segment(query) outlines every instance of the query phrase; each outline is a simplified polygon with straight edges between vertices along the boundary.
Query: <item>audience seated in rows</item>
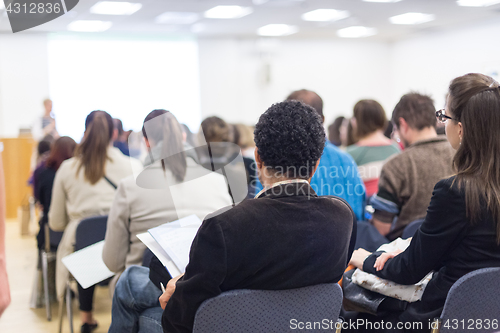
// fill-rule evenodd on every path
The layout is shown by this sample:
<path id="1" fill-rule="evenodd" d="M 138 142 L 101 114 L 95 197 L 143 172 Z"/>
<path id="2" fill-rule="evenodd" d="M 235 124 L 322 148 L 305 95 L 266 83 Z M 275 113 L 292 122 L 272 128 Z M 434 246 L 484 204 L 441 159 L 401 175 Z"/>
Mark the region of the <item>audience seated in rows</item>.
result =
<path id="1" fill-rule="evenodd" d="M 223 176 L 215 173 L 209 173 L 197 163 L 193 148 L 183 142 L 183 131 L 176 119 L 170 112 L 163 110 L 154 110 L 145 119 L 143 129 L 144 140 L 149 151 L 147 164 L 139 177 L 130 176 L 125 178 L 119 183 L 114 200 L 109 213 L 103 255 L 104 262 L 111 271 L 117 273 L 110 284 L 110 289 L 114 291 L 114 286 L 120 275 L 128 266 L 141 264 L 146 246 L 135 236 L 154 227 L 194 214 L 202 219 L 208 214 L 232 203 Z M 152 156 L 153 160 L 148 159 Z"/>
<path id="2" fill-rule="evenodd" d="M 108 215 L 115 193 L 116 185 L 124 178 L 132 174 L 133 165 L 138 169 L 142 168 L 139 161 L 126 157 L 116 148 L 112 147 L 113 123 L 111 116 L 103 111 L 93 111 L 86 117 L 84 138 L 75 151 L 75 157 L 63 162 L 57 171 L 55 177 L 49 215 L 49 226 L 55 231 L 65 231 L 62 238 L 57 251 L 56 272 L 56 286 L 58 298 L 62 301 L 69 273 L 60 259 L 73 252 L 76 228 L 82 219 L 99 215 Z M 82 333 L 89 332 L 97 325 L 92 315 L 92 303 L 94 287 L 84 289 L 78 285 L 82 327 Z"/>
<path id="3" fill-rule="evenodd" d="M 425 217 L 434 185 L 440 180 L 453 174 L 452 163 L 454 152 L 444 136 L 438 136 L 435 129 L 436 125 L 435 110 L 433 102 L 430 97 L 414 93 L 409 93 L 401 98 L 393 111 L 392 118 L 395 134 L 405 146 L 405 150 L 400 154 L 395 155 L 385 163 L 380 174 L 377 194 L 372 197 L 370 202 L 375 211 L 373 215 L 373 224 L 381 234 L 391 240 L 401 236 L 404 228 L 412 221 Z"/>
<path id="4" fill-rule="evenodd" d="M 347 201 L 352 208 L 358 220 L 364 220 L 365 189 L 362 181 L 358 173 L 358 169 L 352 157 L 329 142 L 327 140 L 317 169 L 311 180 L 311 186 L 319 196 L 330 195 L 338 196 Z M 312 107 L 318 114 L 324 123 L 323 106 L 323 102 L 320 96 L 314 92 L 305 89 L 292 92 L 287 98 L 287 100 L 298 100 Z M 283 149 L 290 149 L 295 140 L 292 136 L 289 144 L 282 146 Z M 257 184 L 258 190 L 262 189 L 262 184 Z"/>
<path id="5" fill-rule="evenodd" d="M 185 274 L 170 280 L 159 300 L 164 311 L 149 311 L 149 307 L 157 306 L 160 290 L 148 280 L 148 268 L 133 266 L 126 270 L 118 282 L 113 300 L 112 322 L 109 332 L 161 332 L 163 326 L 163 332 L 191 332 L 196 311 L 203 301 L 216 296 L 225 291 L 237 289 L 255 289 L 276 290 L 296 288 L 323 283 L 337 282 L 341 277 L 353 250 L 355 238 L 355 216 L 351 208 L 341 198 L 324 196 L 319 198 L 310 185 L 311 178 L 317 168 L 324 149 L 325 135 L 321 119 L 313 108 L 297 101 L 286 101 L 272 106 L 261 116 L 255 130 L 257 168 L 265 189 L 257 194 L 256 199 L 246 200 L 231 209 L 216 212 L 206 217 L 192 244 L 189 262 Z M 148 328 L 138 326 L 140 314 L 148 313 L 148 320 L 141 320 Z M 168 272 L 164 269 L 164 280 L 169 278 Z M 305 170 L 301 176 L 297 169 Z"/>
<path id="6" fill-rule="evenodd" d="M 357 139 L 356 144 L 347 147 L 346 151 L 352 156 L 358 167 L 359 173 L 365 184 L 367 199 L 378 192 L 378 180 L 383 166 L 389 157 L 400 152 L 398 145 L 389 139 L 385 137 L 383 133 L 387 125 L 387 121 L 384 109 L 377 101 L 371 100 L 361 100 L 355 104 L 353 114 L 353 120 L 355 135 Z"/>
<path id="7" fill-rule="evenodd" d="M 449 290 L 458 279 L 470 272 L 483 268 L 500 266 L 500 154 L 500 89 L 499 84 L 490 77 L 480 74 L 467 74 L 451 81 L 445 109 L 435 112 L 441 122 L 446 122 L 446 137 L 456 153 L 452 159 L 456 174 L 441 180 L 435 185 L 424 221 L 404 252 L 383 253 L 379 252 L 370 253 L 362 249 L 354 251 L 351 263 L 367 272 L 403 285 L 414 284 L 418 282 L 431 271 L 435 271 L 425 290 L 420 301 L 409 303 L 406 310 L 381 318 L 363 315 L 366 319 L 377 321 L 422 322 L 424 332 L 430 331 L 429 321 L 440 316 Z M 423 111 L 431 107 L 430 99 L 413 94 L 404 96 L 396 108 L 394 120 L 402 136 L 408 141 L 408 126 L 416 126 L 415 112 L 399 113 L 401 104 L 406 105 L 405 110 L 416 110 L 420 104 Z M 419 143 L 436 147 L 423 149 L 419 153 L 428 155 L 432 152 L 447 150 L 438 149 L 436 139 L 430 139 Z M 429 178 L 443 165 L 438 162 L 434 169 L 423 170 Z M 417 142 L 396 159 L 419 148 Z M 412 183 L 412 187 L 419 188 L 422 182 Z M 432 134 L 434 126 L 427 126 Z M 411 168 L 408 173 L 416 170 Z"/>

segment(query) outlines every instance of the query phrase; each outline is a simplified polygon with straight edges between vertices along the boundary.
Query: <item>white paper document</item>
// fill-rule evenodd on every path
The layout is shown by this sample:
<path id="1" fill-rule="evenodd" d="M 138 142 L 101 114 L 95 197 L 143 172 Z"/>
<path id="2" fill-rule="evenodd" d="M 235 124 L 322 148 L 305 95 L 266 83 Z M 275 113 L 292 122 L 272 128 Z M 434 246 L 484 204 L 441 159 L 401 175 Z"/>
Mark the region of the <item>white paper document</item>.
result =
<path id="1" fill-rule="evenodd" d="M 189 260 L 189 254 L 191 245 L 202 222 L 196 215 L 191 215 L 176 221 L 167 223 L 157 227 L 147 230 L 150 234 L 166 253 L 178 269 L 179 273 L 184 273 Z M 173 277 L 175 273 L 169 271 Z"/>
<path id="2" fill-rule="evenodd" d="M 113 276 L 115 274 L 109 270 L 102 259 L 102 253 L 104 244 L 103 240 L 71 254 L 61 259 L 63 263 L 73 276 L 84 289 L 86 289 Z"/>
<path id="3" fill-rule="evenodd" d="M 156 242 L 149 232 L 146 232 L 141 234 L 137 234 L 137 238 L 143 242 L 168 270 L 172 277 L 182 274 L 172 260 L 162 247 Z"/>

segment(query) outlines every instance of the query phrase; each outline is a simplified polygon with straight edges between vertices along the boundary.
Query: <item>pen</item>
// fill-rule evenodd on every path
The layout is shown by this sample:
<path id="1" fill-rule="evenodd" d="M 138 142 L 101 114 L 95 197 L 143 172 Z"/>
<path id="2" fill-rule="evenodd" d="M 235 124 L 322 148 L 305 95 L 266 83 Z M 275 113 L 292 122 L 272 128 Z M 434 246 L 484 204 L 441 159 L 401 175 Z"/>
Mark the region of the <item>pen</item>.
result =
<path id="1" fill-rule="evenodd" d="M 163 283 L 160 282 L 160 286 L 163 294 L 164 292 L 165 294 L 165 288 L 163 284 Z"/>

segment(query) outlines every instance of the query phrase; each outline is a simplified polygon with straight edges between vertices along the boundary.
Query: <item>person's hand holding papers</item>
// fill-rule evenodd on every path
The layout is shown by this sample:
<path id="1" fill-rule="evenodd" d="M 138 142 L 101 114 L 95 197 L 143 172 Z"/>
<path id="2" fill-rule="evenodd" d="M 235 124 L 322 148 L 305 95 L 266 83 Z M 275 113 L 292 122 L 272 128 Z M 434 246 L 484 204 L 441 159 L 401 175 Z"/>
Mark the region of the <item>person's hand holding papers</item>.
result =
<path id="1" fill-rule="evenodd" d="M 371 252 L 369 252 L 361 248 L 359 249 L 354 251 L 351 258 L 350 263 L 350 264 L 355 266 L 357 268 L 362 269 L 363 267 L 364 260 L 370 255 L 371 255 Z"/>
<path id="2" fill-rule="evenodd" d="M 176 277 L 171 279 L 168 283 L 166 288 L 163 294 L 159 297 L 159 301 L 162 308 L 164 310 L 168 302 L 175 291 L 176 287 L 176 283 L 178 279 L 182 277 L 185 274 L 181 274 Z"/>

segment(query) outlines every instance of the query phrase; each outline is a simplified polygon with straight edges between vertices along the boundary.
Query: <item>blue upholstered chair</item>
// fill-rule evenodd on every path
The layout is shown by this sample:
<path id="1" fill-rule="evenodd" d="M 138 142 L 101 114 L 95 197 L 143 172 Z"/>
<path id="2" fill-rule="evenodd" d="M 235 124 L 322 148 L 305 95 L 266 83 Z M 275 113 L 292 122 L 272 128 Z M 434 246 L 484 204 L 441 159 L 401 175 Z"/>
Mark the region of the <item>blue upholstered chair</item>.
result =
<path id="1" fill-rule="evenodd" d="M 424 221 L 424 219 L 418 219 L 420 220 L 416 220 L 408 224 L 403 231 L 402 237 L 400 238 L 405 239 L 412 237 L 413 237 L 416 232 L 420 227 Z"/>
<path id="2" fill-rule="evenodd" d="M 459 279 L 452 287 L 449 292 L 440 318 L 434 322 L 435 329 L 431 332 L 435 333 L 440 332 L 454 333 L 463 332 L 495 332 L 499 330 L 500 326 L 500 294 L 497 289 L 500 284 L 500 268 L 484 268 L 469 273 Z M 436 328 L 438 321 L 440 327 Z"/>
<path id="3" fill-rule="evenodd" d="M 341 332 L 336 329 L 342 301 L 342 291 L 337 283 L 332 283 L 287 290 L 234 290 L 225 292 L 218 296 L 207 300 L 201 305 L 196 314 L 193 333 L 214 333 L 273 332 L 280 332 L 289 331 L 294 328 L 298 329 L 310 322 L 315 327 L 307 332 Z"/>

